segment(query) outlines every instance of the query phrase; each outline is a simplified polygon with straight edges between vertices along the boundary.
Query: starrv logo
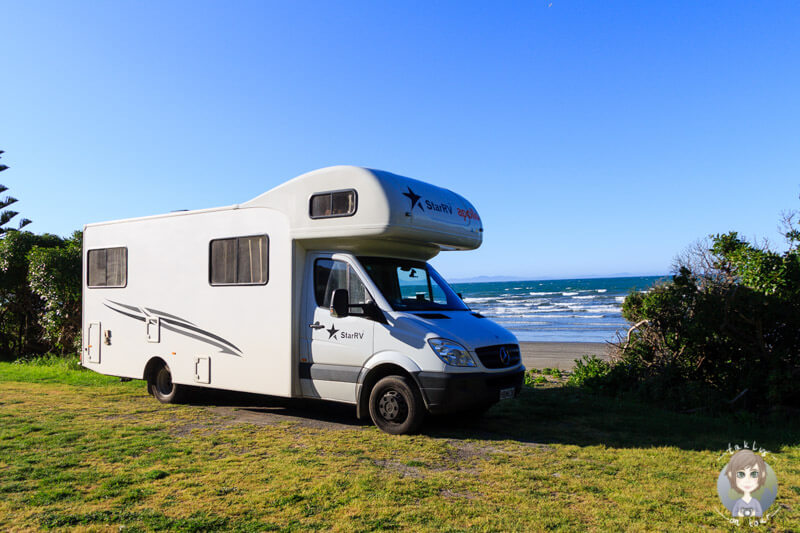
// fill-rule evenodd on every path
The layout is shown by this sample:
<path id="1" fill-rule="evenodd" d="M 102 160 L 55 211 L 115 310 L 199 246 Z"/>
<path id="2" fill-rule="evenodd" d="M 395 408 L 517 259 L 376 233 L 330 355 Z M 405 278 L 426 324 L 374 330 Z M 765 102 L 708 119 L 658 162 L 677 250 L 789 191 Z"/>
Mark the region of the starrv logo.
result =
<path id="1" fill-rule="evenodd" d="M 349 332 L 345 331 L 335 328 L 335 324 L 332 324 L 331 327 L 326 329 L 329 335 L 328 339 L 338 340 L 342 340 L 351 339 L 360 340 L 364 338 L 365 334 L 364 332 Z"/>
<path id="2" fill-rule="evenodd" d="M 402 194 L 407 197 L 408 197 L 411 202 L 410 210 L 412 211 L 418 205 L 424 213 L 424 209 L 421 204 L 418 203 L 422 196 L 416 194 L 407 186 L 407 192 Z"/>
<path id="3" fill-rule="evenodd" d="M 452 205 L 445 202 L 437 203 L 428 200 L 424 200 L 421 195 L 416 194 L 410 187 L 407 187 L 407 192 L 401 193 L 408 198 L 410 202 L 410 211 L 412 211 L 417 207 L 424 212 L 427 210 L 452 215 L 454 211 Z M 477 213 L 472 208 L 468 209 L 457 208 L 456 214 L 464 219 L 464 221 L 474 220 L 479 221 L 480 219 Z"/>

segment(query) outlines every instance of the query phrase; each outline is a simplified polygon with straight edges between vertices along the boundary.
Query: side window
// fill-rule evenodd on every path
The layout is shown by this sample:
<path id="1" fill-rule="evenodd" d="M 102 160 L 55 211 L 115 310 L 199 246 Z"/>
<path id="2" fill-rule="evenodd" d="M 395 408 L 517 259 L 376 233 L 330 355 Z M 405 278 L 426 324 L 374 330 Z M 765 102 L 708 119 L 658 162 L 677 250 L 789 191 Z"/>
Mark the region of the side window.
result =
<path id="1" fill-rule="evenodd" d="M 90 287 L 113 287 L 118 288 L 125 287 L 127 283 L 127 247 L 117 247 L 115 248 L 96 249 L 88 251 L 87 285 Z"/>
<path id="2" fill-rule="evenodd" d="M 357 195 L 355 190 L 323 193 L 313 195 L 310 200 L 309 214 L 312 219 L 350 216 L 356 213 L 357 205 Z"/>
<path id="3" fill-rule="evenodd" d="M 331 303 L 333 291 L 342 288 L 348 290 L 349 302 L 353 306 L 365 304 L 372 301 L 365 286 L 355 271 L 345 262 L 326 259 L 320 259 L 315 262 L 314 273 L 314 285 L 316 302 L 318 306 L 328 308 Z M 352 307 L 349 312 L 354 315 L 363 314 L 363 307 Z"/>
<path id="4" fill-rule="evenodd" d="M 213 240 L 210 244 L 209 278 L 212 285 L 265 285 L 268 280 L 268 247 L 269 243 L 267 235 L 261 235 Z"/>

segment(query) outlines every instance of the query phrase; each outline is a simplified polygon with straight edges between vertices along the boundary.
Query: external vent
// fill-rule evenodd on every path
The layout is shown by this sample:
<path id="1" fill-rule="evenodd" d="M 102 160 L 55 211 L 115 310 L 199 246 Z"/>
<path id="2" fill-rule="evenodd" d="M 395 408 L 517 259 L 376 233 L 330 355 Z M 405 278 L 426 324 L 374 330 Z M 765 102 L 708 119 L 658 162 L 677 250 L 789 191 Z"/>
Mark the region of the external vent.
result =
<path id="1" fill-rule="evenodd" d="M 478 312 L 472 312 L 471 314 L 477 318 L 486 318 L 486 317 Z"/>
<path id="2" fill-rule="evenodd" d="M 446 315 L 439 313 L 416 313 L 416 316 L 418 316 L 422 318 L 433 319 L 450 319 L 450 317 Z"/>
<path id="3" fill-rule="evenodd" d="M 520 350 L 518 345 L 514 344 L 507 344 L 505 345 L 497 345 L 479 348 L 476 349 L 476 353 L 484 367 L 490 369 L 505 368 L 517 365 L 520 361 Z"/>

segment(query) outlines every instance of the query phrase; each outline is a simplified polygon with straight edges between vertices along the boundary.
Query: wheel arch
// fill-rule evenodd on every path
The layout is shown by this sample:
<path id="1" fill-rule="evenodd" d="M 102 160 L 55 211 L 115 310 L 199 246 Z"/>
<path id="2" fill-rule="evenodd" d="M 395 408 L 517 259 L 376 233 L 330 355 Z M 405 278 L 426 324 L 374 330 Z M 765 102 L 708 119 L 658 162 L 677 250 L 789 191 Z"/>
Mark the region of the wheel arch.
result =
<path id="1" fill-rule="evenodd" d="M 164 359 L 158 356 L 154 356 L 149 359 L 144 369 L 143 374 L 143 379 L 149 383 L 157 370 L 162 366 L 169 368 L 169 366 Z"/>
<path id="2" fill-rule="evenodd" d="M 369 401 L 370 393 L 375 384 L 383 378 L 392 375 L 407 377 L 420 392 L 427 410 L 427 401 L 416 376 L 421 370 L 413 360 L 401 354 L 389 352 L 375 355 L 364 367 L 358 379 L 356 394 L 356 418 L 363 419 L 369 417 Z"/>

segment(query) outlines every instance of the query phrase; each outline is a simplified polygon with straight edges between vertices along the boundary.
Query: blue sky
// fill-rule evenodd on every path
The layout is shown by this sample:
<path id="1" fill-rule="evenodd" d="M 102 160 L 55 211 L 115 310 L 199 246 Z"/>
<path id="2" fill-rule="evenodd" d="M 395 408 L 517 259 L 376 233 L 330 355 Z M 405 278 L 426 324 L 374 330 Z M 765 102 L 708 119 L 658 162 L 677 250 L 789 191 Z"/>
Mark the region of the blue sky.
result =
<path id="1" fill-rule="evenodd" d="M 442 254 L 432 262 L 447 278 L 500 275 L 528 278 L 667 273 L 675 255 L 703 235 L 731 230 L 781 243 L 776 229 L 781 211 L 800 207 L 800 4 L 789 2 L 373 2 L 203 2 L 57 2 L 0 0 L 3 81 L 0 85 L 0 147 L 10 168 L 0 179 L 19 200 L 16 209 L 35 222 L 29 230 L 66 235 L 84 223 L 243 202 L 302 172 L 334 164 L 355 164 L 392 171 L 451 188 L 474 202 L 486 227 L 484 244 L 478 251 Z"/>

